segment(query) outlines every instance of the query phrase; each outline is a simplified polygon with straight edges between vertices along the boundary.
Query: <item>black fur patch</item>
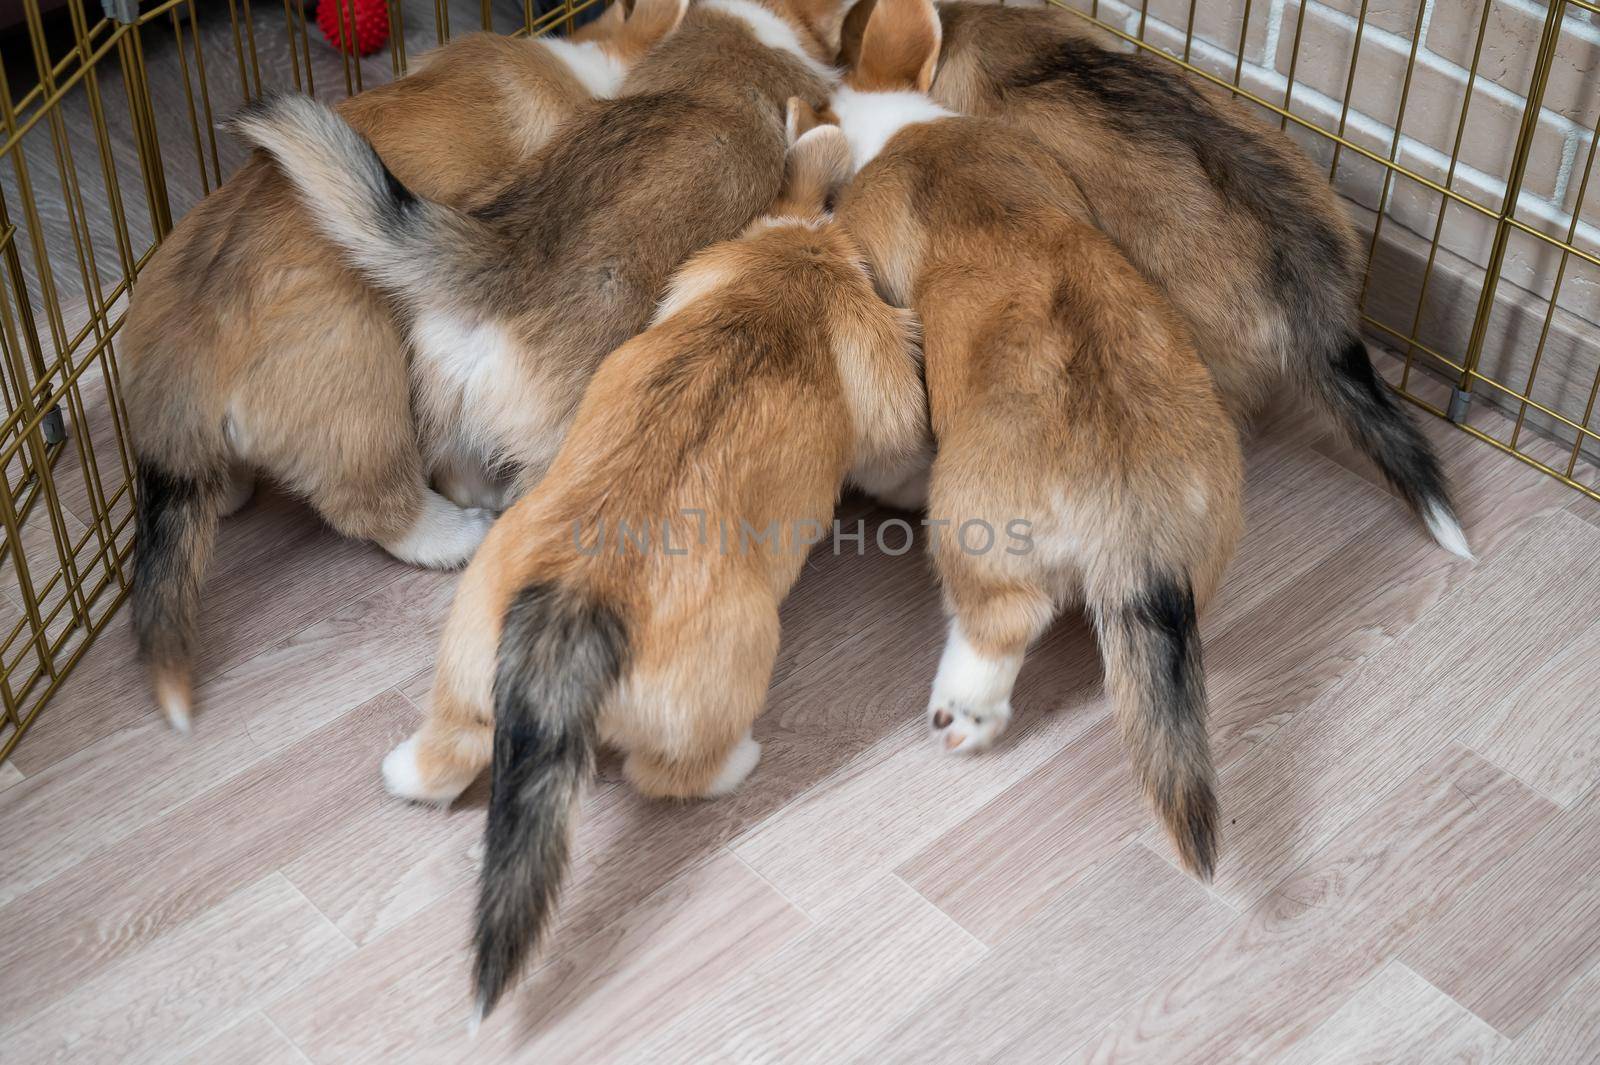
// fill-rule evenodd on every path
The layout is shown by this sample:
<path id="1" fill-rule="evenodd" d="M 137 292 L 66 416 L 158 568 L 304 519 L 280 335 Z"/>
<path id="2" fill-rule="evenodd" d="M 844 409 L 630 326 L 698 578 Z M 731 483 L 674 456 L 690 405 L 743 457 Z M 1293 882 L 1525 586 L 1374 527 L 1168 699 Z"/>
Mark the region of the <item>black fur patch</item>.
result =
<path id="1" fill-rule="evenodd" d="M 192 556 L 196 526 L 214 521 L 214 486 L 203 480 L 174 474 L 142 459 L 135 468 L 138 488 L 132 604 L 134 626 L 141 655 L 160 662 L 187 654 L 193 625 L 192 608 L 198 577 Z"/>
<path id="2" fill-rule="evenodd" d="M 627 653 L 627 633 L 621 618 L 606 605 L 581 599 L 554 586 L 542 584 L 524 589 L 513 601 L 504 618 L 494 685 L 495 719 L 491 793 L 477 919 L 475 980 L 481 1012 L 491 1010 L 537 943 L 553 909 L 567 865 L 571 812 L 582 784 L 591 773 L 599 710 L 623 669 Z"/>
<path id="3" fill-rule="evenodd" d="M 379 161 L 386 188 L 390 198 L 397 208 L 403 212 L 418 202 L 418 196 L 397 178 L 380 156 Z"/>
<path id="4" fill-rule="evenodd" d="M 1141 594 L 1133 599 L 1127 607 L 1131 622 L 1151 644 L 1158 673 L 1175 697 L 1163 702 L 1175 712 L 1182 712 L 1186 700 L 1182 696 L 1183 689 L 1191 682 L 1190 674 L 1198 665 L 1200 654 L 1194 596 L 1187 582 L 1178 582 L 1168 576 L 1149 580 Z"/>

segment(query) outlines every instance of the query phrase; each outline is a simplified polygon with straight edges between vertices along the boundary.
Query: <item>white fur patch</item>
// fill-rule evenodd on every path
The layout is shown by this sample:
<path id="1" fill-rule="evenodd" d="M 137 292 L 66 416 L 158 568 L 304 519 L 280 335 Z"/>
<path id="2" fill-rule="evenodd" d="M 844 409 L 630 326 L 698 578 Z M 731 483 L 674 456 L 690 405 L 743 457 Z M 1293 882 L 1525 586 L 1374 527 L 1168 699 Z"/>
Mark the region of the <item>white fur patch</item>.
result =
<path id="1" fill-rule="evenodd" d="M 526 352 L 521 342 L 496 321 L 476 322 L 448 312 L 427 309 L 417 316 L 410 333 L 416 357 L 412 369 L 424 418 L 438 430 L 455 433 L 463 445 L 493 464 L 509 456 L 525 466 L 537 466 L 550 460 L 559 446 L 568 410 L 549 401 L 552 392 L 561 393 L 538 375 L 538 367 L 551 364 L 534 353 Z"/>
<path id="2" fill-rule="evenodd" d="M 988 747 L 1003 733 L 1012 716 L 1009 699 L 1022 663 L 1022 656 L 1011 659 L 996 659 L 985 656 L 970 644 L 957 621 L 952 621 L 948 638 L 938 669 L 928 710 L 930 722 L 944 750 L 951 753 L 972 753 Z"/>
<path id="3" fill-rule="evenodd" d="M 725 796 L 736 790 L 754 769 L 759 761 L 761 747 L 747 732 L 730 753 L 722 769 L 706 791 L 706 797 L 713 798 Z"/>
<path id="4" fill-rule="evenodd" d="M 399 560 L 421 567 L 443 569 L 453 568 L 466 564 L 486 536 L 494 520 L 494 514 L 484 510 L 458 507 L 437 493 L 427 489 L 422 511 L 408 531 L 399 537 L 384 542 L 380 545 Z"/>
<path id="5" fill-rule="evenodd" d="M 1469 560 L 1475 558 L 1464 533 L 1459 524 L 1447 511 L 1435 504 L 1430 504 L 1425 510 L 1423 516 L 1429 532 L 1439 545 L 1452 553 Z"/>
<path id="6" fill-rule="evenodd" d="M 556 59 L 563 63 L 594 98 L 610 98 L 616 96 L 627 74 L 627 67 L 619 58 L 609 53 L 597 42 L 574 42 L 559 38 L 547 37 L 539 40 Z"/>
<path id="7" fill-rule="evenodd" d="M 887 92 L 862 92 L 843 86 L 834 95 L 831 106 L 850 145 L 853 165 L 858 171 L 879 154 L 896 133 L 908 126 L 956 116 L 953 112 L 939 105 L 926 95 L 911 91 Z"/>
<path id="8" fill-rule="evenodd" d="M 497 322 L 472 323 L 449 313 L 427 311 L 418 315 L 412 329 L 412 337 L 416 353 L 439 379 L 439 384 L 449 384 L 466 391 L 517 372 L 520 365 L 520 347 Z"/>
<path id="9" fill-rule="evenodd" d="M 790 54 L 801 61 L 817 76 L 831 83 L 838 79 L 839 72 L 816 59 L 806 51 L 795 28 L 779 15 L 751 0 L 702 0 L 699 7 L 720 12 L 742 21 L 749 27 L 753 35 L 763 46 Z"/>

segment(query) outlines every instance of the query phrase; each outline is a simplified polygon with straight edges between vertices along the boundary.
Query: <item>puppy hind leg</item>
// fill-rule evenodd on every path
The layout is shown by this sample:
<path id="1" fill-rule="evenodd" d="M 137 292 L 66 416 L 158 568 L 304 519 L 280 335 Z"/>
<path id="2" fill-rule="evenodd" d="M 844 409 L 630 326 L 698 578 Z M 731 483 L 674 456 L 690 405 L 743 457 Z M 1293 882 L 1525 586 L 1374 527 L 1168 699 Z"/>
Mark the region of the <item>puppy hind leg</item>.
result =
<path id="1" fill-rule="evenodd" d="M 624 767 L 625 775 L 640 793 L 657 798 L 717 798 L 734 792 L 756 767 L 762 748 L 751 736 L 751 726 L 763 710 L 779 641 L 776 615 L 766 624 L 752 626 L 732 637 L 703 632 L 698 654 L 692 650 L 695 641 L 679 646 L 679 654 L 696 663 L 692 669 L 670 668 L 652 685 L 633 684 L 620 710 L 633 724 L 629 737 L 620 743 L 629 751 Z"/>
<path id="2" fill-rule="evenodd" d="M 397 797 L 421 803 L 449 804 L 471 784 L 488 764 L 492 756 L 493 730 L 490 725 L 466 725 L 448 718 L 431 717 L 422 728 L 390 751 L 382 761 L 381 770 L 386 789 Z"/>
<path id="3" fill-rule="evenodd" d="M 941 572 L 952 591 L 949 634 L 935 679 L 927 711 L 931 730 L 946 753 L 972 754 L 990 747 L 1006 729 L 1012 716 L 1011 695 L 1028 647 L 1051 623 L 1057 610 L 1044 587 L 1023 582 L 996 584 L 951 572 L 949 556 L 941 560 Z"/>
<path id="4" fill-rule="evenodd" d="M 494 728 L 493 685 L 504 607 L 494 575 L 476 567 L 463 578 L 445 626 L 425 722 L 417 732 L 390 751 L 381 764 L 386 789 L 398 797 L 419 802 L 449 804 L 488 766 L 493 754 Z"/>
<path id="5" fill-rule="evenodd" d="M 315 447 L 285 440 L 279 444 L 278 453 L 264 456 L 260 466 L 306 497 L 322 517 L 342 535 L 374 542 L 403 562 L 427 568 L 447 569 L 461 566 L 470 559 L 495 519 L 487 511 L 460 508 L 427 487 L 411 423 L 394 424 L 394 419 L 367 418 L 368 430 L 334 428 Z M 371 423 L 378 423 L 384 431 L 371 430 Z"/>
<path id="6" fill-rule="evenodd" d="M 451 569 L 465 564 L 485 538 L 496 517 L 491 511 L 477 508 L 462 508 L 430 489 L 421 488 L 420 507 L 415 517 L 402 533 L 377 539 L 378 544 L 399 560 L 424 568 Z"/>
<path id="7" fill-rule="evenodd" d="M 666 757 L 649 750 L 635 750 L 629 754 L 624 764 L 624 775 L 640 793 L 653 798 L 712 799 L 732 794 L 755 769 L 760 760 L 761 746 L 748 731 L 731 742 L 712 747 L 688 757 Z"/>

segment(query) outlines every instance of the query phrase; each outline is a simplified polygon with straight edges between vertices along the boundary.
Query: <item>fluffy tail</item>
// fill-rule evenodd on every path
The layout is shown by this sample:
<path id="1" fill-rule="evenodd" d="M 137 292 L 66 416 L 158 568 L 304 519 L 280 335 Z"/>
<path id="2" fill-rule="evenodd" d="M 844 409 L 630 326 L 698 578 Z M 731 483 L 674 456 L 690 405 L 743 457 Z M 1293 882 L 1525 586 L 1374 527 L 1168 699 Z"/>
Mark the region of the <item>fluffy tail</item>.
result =
<path id="1" fill-rule="evenodd" d="M 1139 781 L 1169 833 L 1185 866 L 1205 880 L 1211 878 L 1216 860 L 1218 811 L 1207 727 L 1207 705 L 1194 598 L 1187 580 L 1155 576 L 1129 596 L 1096 606 L 1096 626 L 1113 703 Z"/>
<path id="2" fill-rule="evenodd" d="M 580 599 L 548 585 L 536 585 L 521 592 L 507 612 L 500 644 L 494 689 L 496 717 L 490 801 L 477 915 L 475 982 L 478 1020 L 489 1014 L 517 974 L 548 924 L 568 862 L 571 818 L 581 788 L 592 773 L 597 719 L 602 703 L 619 677 L 627 651 L 626 628 L 609 607 Z"/>
<path id="3" fill-rule="evenodd" d="M 1461 557 L 1473 557 L 1452 503 L 1447 481 L 1432 447 L 1376 374 L 1363 341 L 1357 335 L 1349 334 L 1338 351 L 1331 354 L 1325 372 L 1312 374 L 1311 385 L 1343 431 L 1373 462 L 1423 520 L 1437 543 Z"/>
<path id="4" fill-rule="evenodd" d="M 175 729 L 188 732 L 191 719 L 191 673 L 200 593 L 215 537 L 223 485 L 223 474 L 196 478 L 169 473 L 146 459 L 137 465 L 137 504 L 135 555 L 132 591 L 133 623 L 139 649 L 150 670 L 158 703 Z"/>
<path id="5" fill-rule="evenodd" d="M 347 253 L 354 265 L 380 286 L 405 297 L 450 281 L 438 275 L 465 260 L 474 260 L 489 237 L 470 218 L 447 207 L 419 198 L 390 172 L 370 143 L 327 105 L 298 92 L 264 96 L 246 105 L 232 118 L 231 127 L 240 138 L 268 152 L 297 189 L 306 208 L 324 234 Z"/>

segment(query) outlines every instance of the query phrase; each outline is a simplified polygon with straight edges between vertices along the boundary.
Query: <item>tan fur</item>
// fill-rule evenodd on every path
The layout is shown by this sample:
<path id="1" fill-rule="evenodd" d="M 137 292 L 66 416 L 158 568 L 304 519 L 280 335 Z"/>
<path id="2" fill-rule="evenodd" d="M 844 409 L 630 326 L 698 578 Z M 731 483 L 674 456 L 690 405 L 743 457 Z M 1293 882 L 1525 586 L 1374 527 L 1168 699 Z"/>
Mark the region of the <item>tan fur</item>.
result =
<path id="1" fill-rule="evenodd" d="M 495 503 L 499 490 L 472 459 L 442 453 L 438 441 L 423 438 L 414 419 L 405 341 L 391 304 L 359 277 L 314 226 L 286 177 L 259 151 L 240 171 L 181 221 L 139 277 L 118 352 L 135 447 L 140 464 L 198 486 L 223 514 L 245 504 L 258 471 L 303 497 L 342 534 L 376 541 L 414 562 L 461 565 L 488 525 L 488 515 L 456 511 L 427 489 L 430 470 L 437 473 L 441 489 L 462 507 Z M 341 113 L 372 140 L 395 174 L 423 194 L 465 209 L 491 200 L 509 169 L 545 145 L 559 123 L 590 98 L 568 68 L 538 42 L 474 33 L 431 53 L 412 75 L 342 102 Z M 573 39 L 593 41 L 623 62 L 633 62 L 682 15 L 682 0 L 640 0 L 625 20 L 621 3 Z M 183 636 L 174 635 L 171 649 L 149 651 L 161 702 L 175 723 L 188 720 L 189 683 Z M 453 535 L 431 552 L 412 543 L 431 514 Z M 164 641 L 156 632 L 140 641 L 153 646 Z"/>
<path id="2" fill-rule="evenodd" d="M 815 130 L 796 145 L 774 214 L 751 225 L 745 237 L 701 251 L 679 272 L 657 323 L 604 360 L 583 400 L 558 457 L 541 484 L 502 517 L 465 574 L 444 634 L 430 712 L 416 743 L 417 798 L 454 795 L 487 765 L 494 722 L 493 681 L 503 618 L 515 597 L 534 585 L 605 604 L 623 619 L 630 649 L 628 665 L 599 717 L 600 738 L 628 753 L 626 775 L 647 796 L 704 797 L 762 707 L 778 640 L 778 605 L 800 572 L 811 530 L 826 526 L 843 479 L 854 465 L 897 462 L 914 451 L 926 430 L 909 317 L 880 302 L 852 242 L 822 211 L 849 162 L 837 130 Z M 618 545 L 620 523 L 651 529 L 649 552 Z M 762 531 L 775 521 L 780 538 L 766 547 L 741 534 L 741 528 Z M 590 558 L 577 549 L 575 527 L 587 549 L 604 529 L 604 547 Z M 671 555 L 659 539 L 664 520 L 670 531 Z"/>
<path id="3" fill-rule="evenodd" d="M 1165 581 L 1203 605 L 1217 587 L 1240 530 L 1242 464 L 1236 432 L 1179 315 L 1094 226 L 1081 194 L 1048 148 L 1027 134 L 991 120 L 953 116 L 902 128 L 841 197 L 839 219 L 861 243 L 887 294 L 923 319 L 927 386 L 937 452 L 928 515 L 940 530 L 933 552 L 956 631 L 928 712 L 950 748 L 970 749 L 990 742 L 1009 716 L 1009 692 L 1024 653 L 1066 603 L 1082 603 L 1095 615 L 1108 661 L 1108 684 L 1137 760 L 1165 738 L 1149 732 L 1153 718 L 1132 664 L 1152 653 L 1144 636 L 1123 625 Z M 879 0 L 863 38 L 859 65 L 865 84 L 879 90 L 914 90 L 938 46 L 938 25 L 928 0 Z M 1190 848 L 1189 823 L 1207 820 L 1210 811 L 1174 805 L 1154 770 L 1139 769 L 1192 868 L 1209 873 L 1209 843 Z M 1202 730 L 1163 764 L 1183 763 L 1209 799 L 1210 761 Z M 990 551 L 964 548 L 958 530 L 978 520 L 1003 536 Z M 1031 523 L 1032 551 L 1010 550 L 1002 531 L 1018 519 Z M 980 705 L 956 705 L 952 692 L 976 676 L 989 688 Z M 842 99 L 835 105 L 848 128 L 851 118 Z M 864 88 L 852 71 L 846 86 Z"/>

